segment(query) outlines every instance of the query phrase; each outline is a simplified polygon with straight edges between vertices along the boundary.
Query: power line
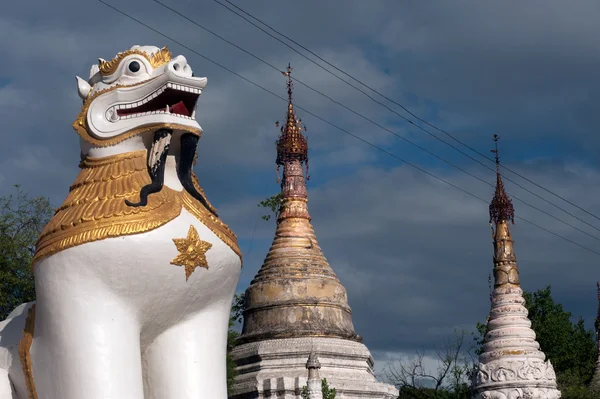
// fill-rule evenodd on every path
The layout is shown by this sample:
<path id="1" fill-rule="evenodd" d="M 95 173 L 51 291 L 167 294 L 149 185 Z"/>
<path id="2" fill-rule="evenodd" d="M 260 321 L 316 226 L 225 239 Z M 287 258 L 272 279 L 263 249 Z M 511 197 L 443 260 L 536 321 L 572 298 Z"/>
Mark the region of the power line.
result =
<path id="1" fill-rule="evenodd" d="M 308 52 L 322 61 L 388 101 L 398 106 L 414 118 L 434 129 L 446 135 L 455 141 L 489 161 L 494 162 L 492 158 L 484 154 L 460 140 L 450 133 L 432 124 L 416 115 L 400 103 L 386 96 L 375 89 L 336 66 L 291 38 L 273 28 L 268 24 L 244 10 L 228 0 L 223 0 L 231 5 L 254 20 Z M 217 0 L 213 0 L 218 4 L 235 14 L 266 34 L 284 45 L 345 83 L 364 94 L 373 101 L 383 106 L 416 127 L 420 128 L 420 126 L 378 101 L 365 92 L 298 51 L 287 43 L 268 32 L 242 15 Z M 600 221 L 599 217 L 574 203 L 513 170 L 503 165 L 501 167 L 517 176 L 573 206 Z M 446 142 L 433 135 L 435 137 L 442 142 L 450 146 L 464 155 L 468 155 Z M 528 190 L 526 190 L 540 198 L 540 196 Z M 546 200 L 545 201 L 558 208 L 562 209 Z M 582 220 L 569 213 L 572 216 L 581 221 Z"/>
<path id="2" fill-rule="evenodd" d="M 380 151 L 420 171 L 425 174 L 487 204 L 486 200 L 442 178 L 437 176 L 430 172 L 399 157 L 392 153 L 350 132 L 307 110 L 296 104 L 297 108 L 331 126 Z M 274 96 L 287 103 L 287 99 L 258 84 L 217 62 L 163 33 L 136 18 L 113 6 L 102 0 L 97 0 L 101 3 L 145 27 L 173 42 L 190 51 L 213 64 L 227 71 L 249 83 Z M 534 226 L 553 235 L 581 248 L 600 256 L 600 253 L 538 225 L 526 219 L 517 216 L 516 218 Z"/>
<path id="3" fill-rule="evenodd" d="M 327 95 L 296 78 L 292 79 L 297 82 L 332 102 L 342 107 L 352 113 L 362 118 L 402 140 L 406 142 L 464 173 L 484 183 L 494 187 L 492 184 L 459 167 L 430 151 L 387 128 L 358 112 L 350 108 Z M 188 17 L 180 12 L 158 0 L 151 0 L 176 14 L 191 23 L 257 60 L 275 70 L 281 73 L 281 70 L 269 62 L 225 38 Z M 533 195 L 546 202 L 592 228 L 600 232 L 600 229 L 559 206 L 551 202 L 532 191 L 509 178 L 505 177 L 505 180 L 509 181 Z M 543 213 L 566 225 L 575 229 L 590 237 L 600 241 L 597 237 L 553 215 L 534 206 L 514 195 L 510 194 L 514 199 Z M 451 144 L 446 142 L 424 128 L 417 125 L 413 125 L 438 140 L 450 146 L 456 150 L 494 173 L 497 171 L 474 158 Z M 385 105 L 374 99 L 372 100 L 387 108 L 408 122 L 412 124 L 413 122 Z"/>

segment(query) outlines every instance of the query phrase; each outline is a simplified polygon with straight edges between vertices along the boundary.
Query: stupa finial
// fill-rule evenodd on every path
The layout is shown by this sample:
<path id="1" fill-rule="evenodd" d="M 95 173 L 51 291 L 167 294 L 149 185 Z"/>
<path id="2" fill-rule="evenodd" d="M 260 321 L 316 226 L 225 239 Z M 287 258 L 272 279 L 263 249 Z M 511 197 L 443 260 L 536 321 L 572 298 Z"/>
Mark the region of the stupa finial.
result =
<path id="1" fill-rule="evenodd" d="M 321 365 L 313 349 L 310 353 L 308 359 L 308 360 L 306 364 L 306 368 L 309 369 L 320 369 Z"/>
<path id="2" fill-rule="evenodd" d="M 496 225 L 503 220 L 507 221 L 509 220 L 514 224 L 514 210 L 512 202 L 505 191 L 500 171 L 500 166 L 498 146 L 499 135 L 494 134 L 495 149 L 490 151 L 495 153 L 496 171 L 496 187 L 494 196 L 489 207 L 490 219 L 490 223 L 494 222 Z"/>
<path id="3" fill-rule="evenodd" d="M 286 162 L 297 161 L 306 164 L 306 173 L 308 181 L 308 149 L 307 140 L 301 132 L 306 129 L 303 127 L 301 119 L 297 118 L 295 112 L 293 102 L 293 83 L 291 75 L 293 68 L 288 64 L 287 70 L 281 73 L 287 77 L 288 106 L 286 118 L 286 122 L 282 124 L 280 130 L 281 134 L 276 143 L 277 151 L 277 157 L 276 162 L 277 166 L 286 166 Z M 280 126 L 278 121 L 275 126 Z"/>

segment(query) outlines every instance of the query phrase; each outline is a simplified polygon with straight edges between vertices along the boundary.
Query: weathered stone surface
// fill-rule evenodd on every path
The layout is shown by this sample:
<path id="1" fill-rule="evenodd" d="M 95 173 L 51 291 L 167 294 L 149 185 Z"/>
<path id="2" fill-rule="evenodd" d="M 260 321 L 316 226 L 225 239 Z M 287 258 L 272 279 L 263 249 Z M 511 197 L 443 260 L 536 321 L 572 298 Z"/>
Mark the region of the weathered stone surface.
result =
<path id="1" fill-rule="evenodd" d="M 301 388 L 307 384 L 306 360 L 312 351 L 317 355 L 321 367 L 319 371 L 320 378 L 326 378 L 331 388 L 335 388 L 337 392 L 336 398 L 351 399 L 365 398 L 382 399 L 396 399 L 399 391 L 391 385 L 378 382 L 373 374 L 373 358 L 364 344 L 344 339 L 307 337 L 300 338 L 268 340 L 244 344 L 234 348 L 232 355 L 238 366 L 237 370 L 239 374 L 234 385 L 232 399 L 268 398 L 287 399 L 300 399 Z"/>
<path id="2" fill-rule="evenodd" d="M 360 337 L 355 333 L 352 321 L 351 309 L 348 304 L 346 291 L 328 263 L 317 241 L 308 211 L 304 177 L 300 161 L 293 160 L 285 163 L 282 190 L 284 201 L 273 243 L 260 270 L 246 291 L 247 306 L 244 315 L 244 324 L 239 343 L 268 339 L 310 336 L 328 336 L 360 341 Z"/>

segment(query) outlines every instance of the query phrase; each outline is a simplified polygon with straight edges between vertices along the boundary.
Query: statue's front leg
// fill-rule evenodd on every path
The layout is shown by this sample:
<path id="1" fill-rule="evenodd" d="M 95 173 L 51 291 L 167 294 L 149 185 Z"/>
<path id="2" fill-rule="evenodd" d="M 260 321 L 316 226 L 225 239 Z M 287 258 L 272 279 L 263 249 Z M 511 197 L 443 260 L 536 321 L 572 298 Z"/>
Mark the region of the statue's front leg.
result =
<path id="1" fill-rule="evenodd" d="M 157 337 L 149 346 L 142 356 L 145 370 L 145 387 L 146 399 L 227 399 L 226 372 L 226 353 L 228 322 L 231 303 L 226 300 L 222 300 L 203 310 L 198 314 L 187 320 L 170 328 Z"/>
<path id="2" fill-rule="evenodd" d="M 131 306 L 113 292 L 90 272 L 90 265 L 60 262 L 60 255 L 56 261 L 38 264 L 35 269 L 37 301 L 35 315 L 35 327 L 31 356 L 35 388 L 40 399 L 143 399 L 143 390 L 139 330 L 137 316 Z"/>
<path id="3" fill-rule="evenodd" d="M 13 390 L 12 385 L 9 378 L 8 371 L 6 370 L 0 369 L 0 398 L 5 399 L 3 398 L 10 399 L 19 399 L 17 395 Z"/>

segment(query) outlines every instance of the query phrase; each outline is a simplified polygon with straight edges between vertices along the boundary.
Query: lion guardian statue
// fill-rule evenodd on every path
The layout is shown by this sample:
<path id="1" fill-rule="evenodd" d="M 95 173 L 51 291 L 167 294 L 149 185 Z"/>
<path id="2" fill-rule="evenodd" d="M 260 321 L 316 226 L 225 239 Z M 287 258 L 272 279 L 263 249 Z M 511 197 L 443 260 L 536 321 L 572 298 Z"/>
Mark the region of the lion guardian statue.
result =
<path id="1" fill-rule="evenodd" d="M 226 343 L 230 308 L 241 270 L 241 256 L 236 237 L 218 217 L 215 209 L 208 201 L 191 167 L 196 163 L 197 145 L 202 131 L 195 118 L 195 106 L 208 79 L 195 77 L 184 56 L 173 57 L 168 49 L 149 46 L 134 46 L 109 61 L 101 60 L 91 68 L 89 80 L 76 79 L 83 106 L 73 125 L 81 140 L 81 169 L 66 198 L 40 236 L 33 263 L 37 301 L 19 306 L 0 326 L 0 399 L 226 399 Z"/>

